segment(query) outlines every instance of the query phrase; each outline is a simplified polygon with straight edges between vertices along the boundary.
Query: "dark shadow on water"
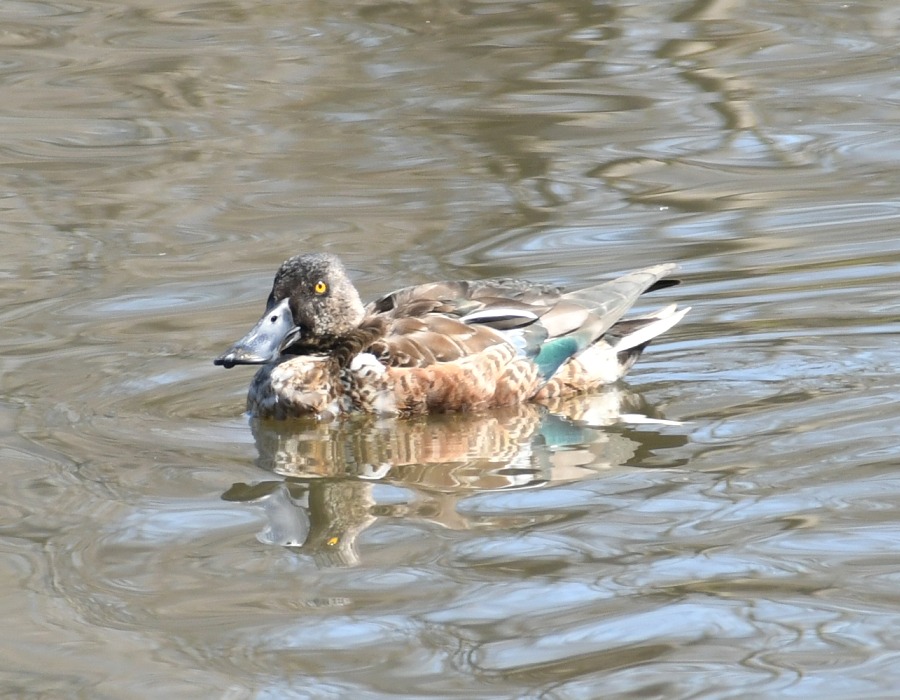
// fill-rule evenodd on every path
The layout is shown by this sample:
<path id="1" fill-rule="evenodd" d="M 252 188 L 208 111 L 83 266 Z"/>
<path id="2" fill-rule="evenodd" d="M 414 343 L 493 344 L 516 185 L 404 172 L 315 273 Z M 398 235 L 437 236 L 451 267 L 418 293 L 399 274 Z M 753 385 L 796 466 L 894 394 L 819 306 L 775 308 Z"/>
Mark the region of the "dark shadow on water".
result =
<path id="1" fill-rule="evenodd" d="M 524 405 L 477 414 L 440 415 L 409 419 L 381 419 L 365 416 L 327 423 L 311 421 L 251 421 L 259 456 L 257 465 L 279 477 L 250 484 L 236 483 L 223 494 L 224 501 L 251 503 L 264 509 L 268 524 L 258 538 L 263 542 L 296 548 L 314 558 L 319 566 L 351 566 L 359 563 L 356 537 L 379 518 L 427 521 L 450 529 L 519 528 L 554 517 L 526 513 L 487 517 L 461 514 L 456 504 L 473 493 L 536 488 L 593 478 L 613 470 L 647 465 L 682 466 L 664 460 L 663 451 L 686 444 L 687 436 L 662 427 L 668 424 L 638 395 L 616 387 L 600 394 L 567 398 L 551 406 Z"/>

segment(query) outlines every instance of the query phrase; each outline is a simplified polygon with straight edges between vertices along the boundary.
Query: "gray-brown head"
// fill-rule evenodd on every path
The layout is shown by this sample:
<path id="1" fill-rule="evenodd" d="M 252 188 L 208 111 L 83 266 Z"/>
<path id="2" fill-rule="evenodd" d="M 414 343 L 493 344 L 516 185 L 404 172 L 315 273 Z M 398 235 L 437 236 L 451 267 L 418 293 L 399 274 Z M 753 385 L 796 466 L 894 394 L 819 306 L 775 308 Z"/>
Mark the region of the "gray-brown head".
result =
<path id="1" fill-rule="evenodd" d="M 322 253 L 296 255 L 282 263 L 275 277 L 264 315 L 253 328 L 224 354 L 215 360 L 215 364 L 231 367 L 237 364 L 260 364 L 274 361 L 284 352 L 313 352 L 327 349 L 359 326 L 365 315 L 363 304 L 343 265 L 335 255 Z"/>
<path id="2" fill-rule="evenodd" d="M 282 263 L 274 279 L 272 291 L 267 302 L 267 313 L 285 299 L 289 299 L 289 305 L 295 326 L 300 329 L 300 343 L 311 345 L 326 344 L 358 327 L 364 316 L 363 304 L 343 265 L 337 256 L 325 253 L 313 253 L 294 256 Z"/>

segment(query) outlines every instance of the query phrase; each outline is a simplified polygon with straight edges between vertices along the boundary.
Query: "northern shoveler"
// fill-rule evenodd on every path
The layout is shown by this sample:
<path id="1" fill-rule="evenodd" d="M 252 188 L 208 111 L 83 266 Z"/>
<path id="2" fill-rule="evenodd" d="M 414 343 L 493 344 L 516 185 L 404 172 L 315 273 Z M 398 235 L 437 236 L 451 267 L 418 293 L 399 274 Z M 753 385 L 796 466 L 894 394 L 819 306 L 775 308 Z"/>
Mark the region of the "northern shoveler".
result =
<path id="1" fill-rule="evenodd" d="M 238 364 L 263 364 L 252 381 L 247 400 L 247 411 L 260 418 L 327 417 L 354 411 L 406 415 L 437 411 L 475 410 L 593 390 L 622 378 L 651 340 L 676 325 L 688 311 L 673 304 L 651 314 L 621 320 L 641 294 L 679 283 L 666 277 L 677 267 L 673 264 L 655 265 L 592 287 L 566 293 L 554 286 L 513 279 L 438 282 L 402 288 L 364 306 L 342 263 L 335 255 L 317 253 L 293 256 L 278 268 L 262 319 L 245 336 L 213 362 L 228 368 Z"/>

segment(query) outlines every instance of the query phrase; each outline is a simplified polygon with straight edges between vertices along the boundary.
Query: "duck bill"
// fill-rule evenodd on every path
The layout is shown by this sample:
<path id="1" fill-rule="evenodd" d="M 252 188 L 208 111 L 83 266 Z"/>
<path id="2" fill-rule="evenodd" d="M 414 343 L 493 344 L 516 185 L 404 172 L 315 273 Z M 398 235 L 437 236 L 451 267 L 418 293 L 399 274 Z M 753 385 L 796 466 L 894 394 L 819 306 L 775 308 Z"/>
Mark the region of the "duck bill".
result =
<path id="1" fill-rule="evenodd" d="M 267 311 L 252 329 L 225 352 L 214 360 L 214 364 L 229 368 L 241 364 L 247 365 L 264 364 L 274 361 L 281 355 L 282 350 L 294 342 L 300 336 L 300 330 L 294 323 L 292 313 L 289 307 L 289 299 L 285 298 L 271 309 Z"/>

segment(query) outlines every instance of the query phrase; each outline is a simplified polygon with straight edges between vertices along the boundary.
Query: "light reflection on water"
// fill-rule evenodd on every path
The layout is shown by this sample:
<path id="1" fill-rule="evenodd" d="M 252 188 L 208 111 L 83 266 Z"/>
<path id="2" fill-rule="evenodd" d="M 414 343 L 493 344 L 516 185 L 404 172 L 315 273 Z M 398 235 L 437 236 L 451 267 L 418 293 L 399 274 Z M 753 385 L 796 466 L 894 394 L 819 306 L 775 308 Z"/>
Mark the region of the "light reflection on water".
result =
<path id="1" fill-rule="evenodd" d="M 4 256 L 0 262 L 2 497 L 5 640 L 0 687 L 10 697 L 471 697 L 891 697 L 896 686 L 897 527 L 895 343 L 898 282 L 895 35 L 900 13 L 881 3 L 635 5 L 570 2 L 463 4 L 129 3 L 78 2 L 3 2 L 0 47 Z M 210 359 L 260 312 L 274 268 L 287 255 L 318 248 L 342 254 L 366 298 L 408 283 L 455 276 L 519 275 L 577 286 L 653 262 L 679 261 L 684 273 L 676 298 L 695 308 L 685 321 L 650 349 L 619 393 L 546 415 L 532 407 L 480 416 L 308 425 L 255 425 L 240 415 L 250 374 L 217 370 Z M 629 422 L 621 411 L 682 424 Z"/>

